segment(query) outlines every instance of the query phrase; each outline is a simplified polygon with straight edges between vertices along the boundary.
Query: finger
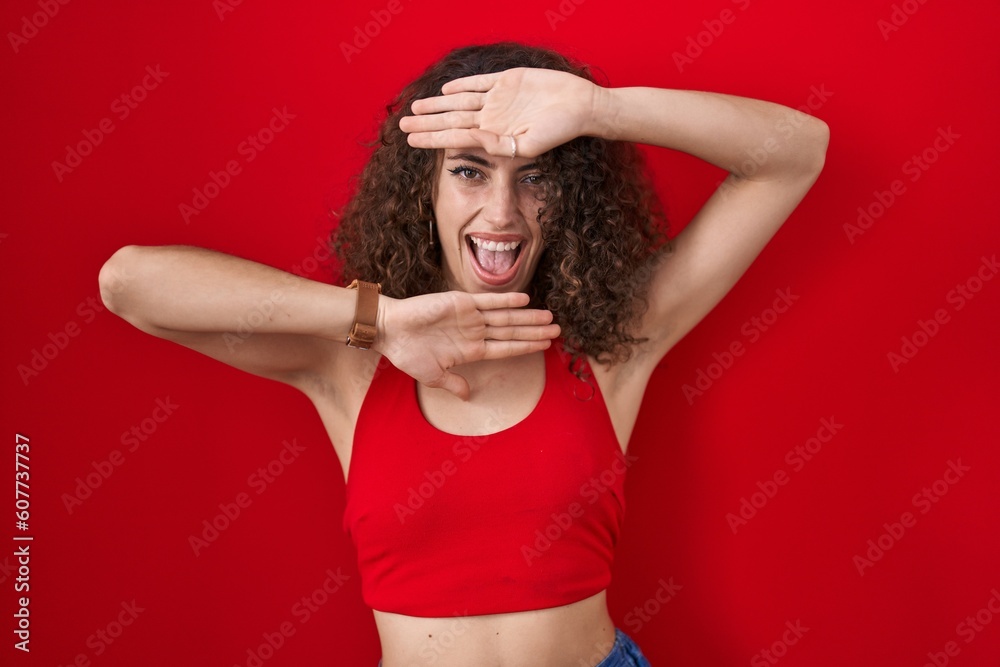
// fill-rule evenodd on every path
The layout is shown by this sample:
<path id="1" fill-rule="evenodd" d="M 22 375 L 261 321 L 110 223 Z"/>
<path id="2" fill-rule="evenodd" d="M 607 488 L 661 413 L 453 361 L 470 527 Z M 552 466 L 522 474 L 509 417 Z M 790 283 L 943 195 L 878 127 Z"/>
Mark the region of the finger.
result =
<path id="1" fill-rule="evenodd" d="M 483 148 L 470 134 L 471 130 L 453 128 L 436 132 L 416 132 L 407 134 L 407 143 L 414 148 L 425 148 L 429 149 L 442 148 Z"/>
<path id="2" fill-rule="evenodd" d="M 527 305 L 530 301 L 530 295 L 520 292 L 484 292 L 470 294 L 476 307 L 481 311 L 505 308 L 517 308 Z"/>
<path id="3" fill-rule="evenodd" d="M 506 157 L 511 157 L 511 144 L 510 135 L 500 135 L 475 127 L 468 130 L 471 137 L 490 155 Z"/>
<path id="4" fill-rule="evenodd" d="M 477 125 L 476 113 L 469 111 L 453 111 L 438 114 L 415 116 L 406 116 L 400 119 L 399 126 L 402 131 L 407 133 L 420 132 L 433 132 L 456 128 L 471 128 Z"/>
<path id="5" fill-rule="evenodd" d="M 488 341 L 492 340 L 499 341 L 537 341 L 550 340 L 559 336 L 561 329 L 557 324 L 543 325 L 514 326 L 504 327 L 486 327 L 484 338 Z"/>
<path id="6" fill-rule="evenodd" d="M 433 388 L 441 388 L 453 394 L 464 401 L 469 399 L 471 392 L 470 386 L 465 378 L 455 373 L 447 371 L 437 380 L 431 383 L 424 383 Z"/>
<path id="7" fill-rule="evenodd" d="M 489 327 L 529 326 L 542 326 L 550 324 L 553 318 L 551 311 L 539 309 L 519 309 L 503 309 L 489 310 L 482 313 L 485 325 Z"/>
<path id="8" fill-rule="evenodd" d="M 418 99 L 412 102 L 411 111 L 415 114 L 428 114 L 459 110 L 476 111 L 481 109 L 483 105 L 483 96 L 478 93 L 467 92 L 450 95 L 445 95 Z"/>
<path id="9" fill-rule="evenodd" d="M 489 90 L 500 76 L 503 72 L 497 72 L 486 74 L 474 75 L 453 80 L 446 83 L 442 86 L 442 93 L 447 95 L 463 91 L 485 92 Z"/>
<path id="10" fill-rule="evenodd" d="M 532 158 L 541 154 L 536 143 L 526 134 L 497 134 L 472 126 L 468 131 L 473 138 L 491 155 L 512 158 L 512 148 L 516 149 L 515 157 Z M 515 144 L 511 143 L 511 136 L 514 136 Z"/>
<path id="11" fill-rule="evenodd" d="M 486 351 L 484 357 L 486 359 L 500 359 L 527 354 L 540 351 L 547 349 L 551 344 L 550 340 L 542 341 L 486 341 Z"/>

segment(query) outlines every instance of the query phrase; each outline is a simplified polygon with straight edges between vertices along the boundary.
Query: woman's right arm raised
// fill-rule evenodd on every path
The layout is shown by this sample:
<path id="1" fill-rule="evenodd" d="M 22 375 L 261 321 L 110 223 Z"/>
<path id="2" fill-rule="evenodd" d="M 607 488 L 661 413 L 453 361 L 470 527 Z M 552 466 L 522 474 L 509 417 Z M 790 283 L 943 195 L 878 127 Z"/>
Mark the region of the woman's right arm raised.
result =
<path id="1" fill-rule="evenodd" d="M 115 252 L 100 271 L 101 294 L 107 308 L 144 332 L 178 343 L 250 373 L 284 382 L 305 391 L 319 380 L 333 390 L 353 364 L 339 363 L 342 354 L 365 354 L 346 347 L 345 342 L 353 321 L 357 296 L 355 291 L 302 278 L 252 261 L 201 248 L 186 246 L 126 246 Z M 395 366 L 429 386 L 441 387 L 467 398 L 469 387 L 462 377 L 448 370 L 453 366 L 481 359 L 500 358 L 544 349 L 559 332 L 548 311 L 524 309 L 529 297 L 520 293 L 478 294 L 447 292 L 403 299 L 379 298 L 378 337 L 373 349 L 387 357 Z"/>
<path id="2" fill-rule="evenodd" d="M 300 277 L 259 263 L 202 248 L 186 246 L 125 246 L 113 254 L 101 269 L 99 278 L 102 300 L 110 310 L 144 332 L 184 345 L 239 369 L 301 388 L 316 374 L 331 366 L 343 344 L 334 342 L 339 334 L 344 338 L 352 325 L 355 299 L 354 292 Z"/>

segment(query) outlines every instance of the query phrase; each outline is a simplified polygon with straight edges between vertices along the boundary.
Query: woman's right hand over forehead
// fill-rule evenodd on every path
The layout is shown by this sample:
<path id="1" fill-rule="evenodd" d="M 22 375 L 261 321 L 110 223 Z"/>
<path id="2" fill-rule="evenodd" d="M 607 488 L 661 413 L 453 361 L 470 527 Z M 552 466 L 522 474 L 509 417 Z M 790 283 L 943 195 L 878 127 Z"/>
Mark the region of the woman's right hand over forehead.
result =
<path id="1" fill-rule="evenodd" d="M 512 157 L 512 147 L 518 157 L 533 158 L 581 135 L 596 136 L 595 117 L 604 98 L 604 89 L 582 78 L 566 72 L 522 67 L 489 74 L 476 75 L 453 80 L 443 85 L 442 95 L 414 101 L 410 107 L 415 115 L 402 117 L 399 128 L 408 133 L 408 144 L 420 148 L 465 148 L 480 147 L 495 156 Z"/>

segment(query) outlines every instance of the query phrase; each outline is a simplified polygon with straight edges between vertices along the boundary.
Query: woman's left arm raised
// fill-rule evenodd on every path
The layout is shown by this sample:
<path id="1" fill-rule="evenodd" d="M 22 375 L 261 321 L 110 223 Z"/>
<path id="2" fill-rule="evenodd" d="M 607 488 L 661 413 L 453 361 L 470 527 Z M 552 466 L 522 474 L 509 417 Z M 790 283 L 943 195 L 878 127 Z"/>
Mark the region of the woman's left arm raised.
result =
<path id="1" fill-rule="evenodd" d="M 649 338 L 648 349 L 657 361 L 704 317 L 728 293 L 810 189 L 823 168 L 829 136 L 827 123 L 800 111 L 766 101 L 708 92 L 646 88 L 599 89 L 590 135 L 656 145 L 686 152 L 730 172 L 687 226 L 672 241 L 673 251 L 660 259 L 650 285 L 648 310 L 637 335 Z"/>

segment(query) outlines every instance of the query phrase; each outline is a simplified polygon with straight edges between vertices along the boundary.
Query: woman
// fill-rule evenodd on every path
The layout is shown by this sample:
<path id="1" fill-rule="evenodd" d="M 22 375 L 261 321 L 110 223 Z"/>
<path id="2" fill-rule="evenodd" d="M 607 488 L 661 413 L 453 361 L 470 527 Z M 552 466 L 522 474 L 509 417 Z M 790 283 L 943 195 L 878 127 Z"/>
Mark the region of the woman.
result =
<path id="1" fill-rule="evenodd" d="M 391 108 L 376 149 L 337 230 L 336 245 L 355 290 L 309 281 L 245 260 L 191 247 L 122 247 L 101 270 L 102 293 L 109 308 L 142 330 L 182 344 L 241 369 L 290 384 L 314 401 L 348 481 L 345 525 L 358 547 L 364 597 L 375 615 L 385 667 L 436 665 L 559 666 L 648 664 L 631 639 L 613 626 L 604 596 L 623 513 L 622 482 L 629 459 L 624 456 L 648 379 L 659 361 L 726 294 L 810 188 L 823 166 L 829 131 L 823 121 L 772 103 L 705 92 L 597 86 L 586 70 L 549 51 L 507 43 L 455 50 L 404 90 Z M 731 172 L 683 232 L 663 246 L 658 209 L 631 141 L 687 152 Z M 249 335 L 226 336 L 243 317 L 266 306 L 273 314 Z"/>

